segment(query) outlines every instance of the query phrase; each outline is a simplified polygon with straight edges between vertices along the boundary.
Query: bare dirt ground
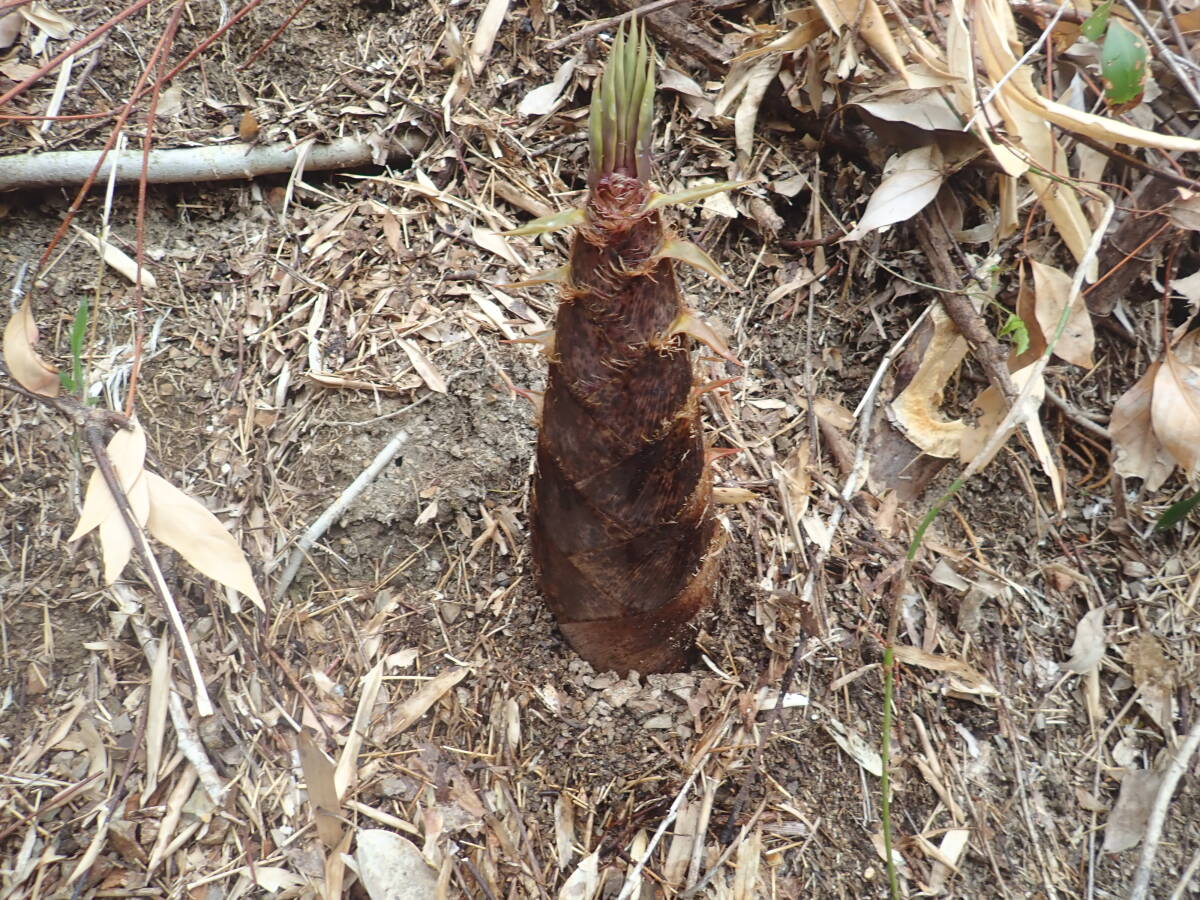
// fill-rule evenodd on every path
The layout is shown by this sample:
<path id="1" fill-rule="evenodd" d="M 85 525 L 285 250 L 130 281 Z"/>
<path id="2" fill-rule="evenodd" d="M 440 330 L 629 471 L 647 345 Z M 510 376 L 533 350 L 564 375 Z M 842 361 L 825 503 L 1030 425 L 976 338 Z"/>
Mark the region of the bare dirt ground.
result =
<path id="1" fill-rule="evenodd" d="M 18 395 L 0 395 L 0 889 L 5 897 L 266 896 L 366 895 L 342 861 L 363 829 L 390 829 L 422 848 L 441 896 L 615 898 L 638 861 L 639 897 L 885 897 L 879 802 L 883 650 L 892 603 L 899 604 L 899 642 L 913 649 L 896 681 L 892 811 L 905 894 L 959 897 L 1118 897 L 1126 894 L 1139 851 L 1104 852 L 1105 828 L 1143 829 L 1135 809 L 1110 822 L 1123 778 L 1155 767 L 1196 716 L 1198 534 L 1194 524 L 1152 535 L 1148 526 L 1185 484 L 1179 476 L 1153 495 L 1112 473 L 1109 443 L 1051 404 L 1040 415 L 1067 488 L 1062 514 L 1027 441 L 1015 440 L 935 520 L 903 591 L 888 588 L 918 521 L 957 468 L 916 464 L 900 493 L 876 484 L 852 496 L 827 557 L 816 550 L 860 445 L 874 469 L 903 468 L 884 432 L 856 433 L 854 413 L 881 361 L 931 301 L 936 277 L 914 221 L 858 244 L 822 244 L 813 229 L 815 198 L 853 221 L 898 137 L 845 108 L 805 120 L 778 82 L 764 93 L 757 125 L 753 188 L 675 214 L 675 226 L 719 259 L 738 291 L 685 272 L 688 301 L 721 326 L 746 370 L 730 388 L 710 394 L 708 423 L 719 445 L 746 448 L 716 463 L 730 542 L 719 607 L 698 636 L 703 655 L 689 672 L 621 680 L 574 659 L 533 587 L 524 530 L 534 410 L 511 386 L 536 388 L 544 370 L 535 348 L 511 342 L 553 321 L 554 292 L 495 288 L 563 261 L 561 238 L 497 240 L 492 233 L 577 201 L 586 170 L 583 108 L 604 54 L 595 39 L 544 48 L 613 9 L 585 4 L 512 6 L 477 77 L 467 56 L 483 6 L 314 0 L 250 66 L 241 65 L 293 10 L 265 3 L 183 73 L 155 132 L 163 148 L 230 142 L 251 112 L 262 143 L 371 134 L 421 149 L 382 168 L 149 188 L 146 249 L 158 286 L 144 295 L 145 355 L 135 410 L 148 436 L 150 467 L 207 505 L 237 536 L 269 601 L 265 615 L 163 550 L 160 557 L 217 711 L 200 718 L 183 661 L 151 667 L 168 623 L 134 564 L 116 591 L 105 585 L 94 537 L 68 544 L 92 462 L 69 420 Z M 750 24 L 782 21 L 770 9 L 727 6 L 652 31 L 667 64 L 702 90 L 696 98 L 676 79 L 661 92 L 656 161 L 664 190 L 738 175 L 732 116 L 702 117 L 726 75 L 704 50 L 741 51 Z M 90 381 L 123 400 L 137 306 L 129 283 L 71 231 L 34 285 L 42 354 L 68 367 L 68 333 L 81 297 L 91 298 Z M 1148 363 L 1155 288 L 1138 282 L 1125 302 L 1131 328 L 1100 328 L 1092 372 L 1054 363 L 1048 384 L 1076 408 L 1105 415 Z M 161 29 L 170 8 L 154 6 L 107 39 L 65 114 L 111 108 Z M 74 192 L 49 189 L 0 194 L 0 270 L 7 284 L 45 249 Z M 1150 896 L 1195 896 L 1200 791 L 1193 764 L 1169 807 Z M 295 541 L 402 429 L 401 451 L 315 546 L 282 598 L 269 596 Z M 3 152 L 100 147 L 104 124 L 6 125 Z M 1081 676 L 1065 669 L 1080 619 L 1105 607 L 1099 664 Z M 350 787 L 317 822 L 313 786 L 358 735 Z M 109 217 L 111 242 L 132 253 L 137 190 L 118 188 Z M 178 42 L 186 50 L 219 25 L 216 4 L 187 4 Z M 521 116 L 516 106 L 574 60 L 553 113 Z M 887 401 L 912 377 L 930 335 L 920 331 L 883 382 Z M 987 377 L 970 361 L 946 392 L 961 413 Z M 102 230 L 103 192 L 93 191 L 75 221 L 90 234 Z M 106 7 L 54 7 L 86 31 L 112 13 Z M 183 744 L 200 747 L 224 793 L 213 798 Z M 1052 232 L 1039 225 L 1032 250 L 1070 267 Z M 961 198 L 984 192 L 988 172 L 965 170 L 953 188 Z M 799 660 L 777 723 L 771 713 L 792 657 Z M 169 716 L 168 689 L 181 700 L 182 720 Z M 714 379 L 738 372 L 704 359 Z"/>

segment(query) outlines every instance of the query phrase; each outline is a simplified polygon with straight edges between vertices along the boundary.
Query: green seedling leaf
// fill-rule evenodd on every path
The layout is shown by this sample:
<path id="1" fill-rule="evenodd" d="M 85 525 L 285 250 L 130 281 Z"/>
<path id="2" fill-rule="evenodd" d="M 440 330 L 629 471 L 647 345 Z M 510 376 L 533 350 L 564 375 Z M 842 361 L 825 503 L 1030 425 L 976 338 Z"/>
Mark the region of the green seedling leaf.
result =
<path id="1" fill-rule="evenodd" d="M 1101 69 L 1106 101 L 1114 106 L 1132 105 L 1140 100 L 1148 75 L 1149 50 L 1144 39 L 1114 18 L 1109 24 L 1101 55 Z"/>
<path id="2" fill-rule="evenodd" d="M 1173 504 L 1165 510 L 1156 523 L 1154 528 L 1155 532 L 1163 532 L 1170 529 L 1188 516 L 1200 503 L 1200 491 L 1192 496 Z"/>
<path id="3" fill-rule="evenodd" d="M 1096 42 L 1104 32 L 1109 20 L 1113 0 L 1100 4 L 1086 20 L 1081 27 L 1081 36 Z"/>
<path id="4" fill-rule="evenodd" d="M 1011 338 L 1017 356 L 1024 353 L 1030 347 L 1030 338 L 1028 328 L 1024 321 L 1014 313 L 1009 313 L 999 332 L 999 336 L 1003 338 Z"/>
<path id="5" fill-rule="evenodd" d="M 70 373 L 61 373 L 64 390 L 70 393 L 77 393 L 83 394 L 85 388 L 83 370 L 83 353 L 89 321 L 89 305 L 86 295 L 81 299 L 74 318 L 70 335 L 70 345 L 72 366 Z"/>

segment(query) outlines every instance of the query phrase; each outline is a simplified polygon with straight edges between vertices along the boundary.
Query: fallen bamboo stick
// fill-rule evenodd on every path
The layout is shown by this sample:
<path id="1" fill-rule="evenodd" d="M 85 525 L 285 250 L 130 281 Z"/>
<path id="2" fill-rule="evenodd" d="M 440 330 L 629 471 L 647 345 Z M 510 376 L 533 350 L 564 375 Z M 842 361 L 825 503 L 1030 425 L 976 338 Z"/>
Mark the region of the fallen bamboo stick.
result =
<path id="1" fill-rule="evenodd" d="M 291 144 L 253 145 L 239 142 L 219 145 L 156 150 L 150 151 L 147 169 L 147 182 L 152 183 L 174 183 L 248 179 L 263 175 L 291 172 L 296 164 L 302 148 Z M 57 151 L 0 157 L 0 192 L 82 184 L 96 165 L 101 151 Z M 327 144 L 315 144 L 308 150 L 303 165 L 305 171 L 357 168 L 377 161 L 377 148 L 363 138 L 344 137 Z M 142 170 L 142 153 L 140 149 L 131 149 L 120 153 L 110 152 L 97 179 L 98 184 L 106 183 L 115 160 L 117 182 L 137 182 Z M 423 136 L 415 132 L 400 136 L 388 155 L 410 155 L 419 151 L 424 142 Z"/>

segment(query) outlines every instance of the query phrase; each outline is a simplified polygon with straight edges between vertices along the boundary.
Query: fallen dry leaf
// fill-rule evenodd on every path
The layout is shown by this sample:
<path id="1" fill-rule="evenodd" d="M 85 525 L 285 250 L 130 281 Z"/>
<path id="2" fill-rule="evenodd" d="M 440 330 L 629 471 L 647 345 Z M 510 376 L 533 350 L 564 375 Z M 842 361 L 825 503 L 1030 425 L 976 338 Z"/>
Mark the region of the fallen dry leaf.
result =
<path id="1" fill-rule="evenodd" d="M 849 729 L 841 722 L 835 718 L 831 717 L 826 725 L 826 730 L 838 745 L 845 752 L 866 771 L 878 778 L 882 776 L 883 768 L 882 759 L 878 751 L 872 744 L 865 740 L 856 732 Z"/>
<path id="2" fill-rule="evenodd" d="M 983 56 L 995 55 L 989 63 L 989 72 L 995 80 L 1008 76 L 1006 86 L 1013 85 L 1006 95 L 1044 120 L 1107 143 L 1122 143 L 1134 146 L 1193 152 L 1200 151 L 1200 140 L 1138 128 L 1121 121 L 1088 113 L 1043 97 L 1033 84 L 1030 70 L 1023 66 L 1018 68 L 1006 37 L 1016 33 L 1012 10 L 1007 0 L 985 0 L 975 7 L 976 14 L 982 16 L 975 34 L 988 46 Z"/>
<path id="3" fill-rule="evenodd" d="M 246 881 L 271 894 L 277 893 L 282 890 L 292 890 L 303 887 L 307 883 L 307 879 L 281 867 L 255 865 L 242 867 L 235 871 L 243 877 Z"/>
<path id="4" fill-rule="evenodd" d="M 1160 642 L 1154 635 L 1147 632 L 1140 632 L 1130 642 L 1125 651 L 1125 658 L 1133 668 L 1133 681 L 1139 692 L 1138 702 L 1168 739 L 1174 735 L 1174 667 L 1164 651 Z"/>
<path id="5" fill-rule="evenodd" d="M 1072 277 L 1057 267 L 1030 260 L 1034 278 L 1036 320 L 1047 344 L 1052 341 L 1071 296 Z M 1082 293 L 1077 293 L 1071 306 L 1062 333 L 1053 350 L 1056 355 L 1067 362 L 1089 370 L 1094 366 L 1093 356 L 1095 341 L 1091 317 L 1082 297 Z"/>
<path id="6" fill-rule="evenodd" d="M 105 582 L 110 585 L 118 579 L 131 558 L 135 539 L 122 515 L 118 511 L 100 523 L 98 533 L 101 545 Z M 144 527 L 148 517 L 150 503 L 144 471 L 139 470 L 131 483 L 126 483 L 123 477 L 121 484 L 138 527 Z"/>
<path id="7" fill-rule="evenodd" d="M 1167 211 L 1174 224 L 1183 229 L 1194 231 L 1200 230 L 1200 195 L 1184 188 L 1177 188 L 1180 196 L 1167 206 Z"/>
<path id="8" fill-rule="evenodd" d="M 1146 829 L 1148 818 L 1162 779 L 1161 774 L 1148 770 L 1132 770 L 1125 773 L 1117 800 L 1105 824 L 1104 852 L 1115 853 L 1134 847 L 1141 841 Z"/>
<path id="9" fill-rule="evenodd" d="M 382 683 L 385 665 L 384 660 L 380 660 L 360 679 L 361 689 L 359 699 L 350 733 L 342 747 L 334 775 L 334 782 L 338 799 L 345 797 L 359 770 L 358 758 L 363 743 L 369 735 L 374 709 Z"/>
<path id="10" fill-rule="evenodd" d="M 46 35 L 57 40 L 63 40 L 67 38 L 76 25 L 58 13 L 45 3 L 35 2 L 19 9 L 20 13 Z M 37 55 L 41 52 L 41 48 L 34 50 L 33 55 Z"/>
<path id="11" fill-rule="evenodd" d="M 1151 417 L 1155 433 L 1167 451 L 1190 478 L 1200 470 L 1200 367 L 1187 364 L 1173 350 L 1168 349 L 1155 377 L 1151 402 Z"/>
<path id="12" fill-rule="evenodd" d="M 562 886 L 558 894 L 558 900 L 591 900 L 599 884 L 599 848 L 583 860 Z"/>
<path id="13" fill-rule="evenodd" d="M 780 37 L 763 46 L 744 53 L 734 58 L 733 63 L 752 59 L 765 54 L 777 52 L 784 53 L 802 49 L 814 39 L 829 30 L 829 25 L 816 10 L 802 9 L 785 13 L 784 17 L 798 24 Z M 663 87 L 668 86 L 664 77 Z"/>
<path id="14" fill-rule="evenodd" d="M 239 544 L 215 515 L 202 504 L 154 473 L 146 471 L 144 477 L 149 487 L 150 507 L 146 528 L 153 536 L 175 550 L 195 569 L 215 581 L 240 592 L 265 612 L 265 604 L 256 586 L 251 569 Z"/>
<path id="15" fill-rule="evenodd" d="M 143 469 L 146 450 L 146 440 L 144 431 L 136 421 L 131 429 L 119 429 L 107 445 L 107 453 L 123 487 L 131 485 Z M 100 472 L 97 468 L 92 474 L 85 494 L 83 507 L 76 527 L 67 540 L 74 541 L 84 536 L 114 515 L 119 515 L 115 501 Z"/>
<path id="16" fill-rule="evenodd" d="M 447 384 L 439 371 L 433 364 L 417 347 L 410 339 L 402 339 L 398 342 L 404 350 L 417 373 L 431 390 L 440 393 L 447 393 Z"/>
<path id="17" fill-rule="evenodd" d="M 988 124 L 999 119 L 994 102 L 987 105 L 986 114 L 977 111 L 979 100 L 976 86 L 979 80 L 975 62 L 974 43 L 965 23 L 965 0 L 952 0 L 950 12 L 946 17 L 946 44 L 947 66 L 954 79 L 952 87 L 959 112 L 974 120 L 973 134 L 986 146 L 1008 177 L 1000 180 L 1002 191 L 1013 184 L 1015 178 L 1024 174 L 1030 168 L 1027 161 L 1005 146 L 992 138 Z"/>
<path id="18" fill-rule="evenodd" d="M 938 848 L 938 858 L 933 863 L 930 879 L 929 890 L 931 894 L 939 894 L 943 891 L 947 881 L 954 872 L 958 871 L 958 865 L 972 832 L 968 829 L 952 828 L 947 830 Z"/>
<path id="19" fill-rule="evenodd" d="M 327 848 L 336 848 L 342 839 L 341 805 L 334 782 L 334 764 L 316 744 L 308 730 L 304 729 L 297 734 L 297 750 L 314 821 L 318 835 Z"/>
<path id="20" fill-rule="evenodd" d="M 390 725 L 388 730 L 389 736 L 394 736 L 404 731 L 424 715 L 426 711 L 449 690 L 466 676 L 469 670 L 464 667 L 451 667 L 427 681 L 407 699 L 395 707 L 395 719 Z"/>
<path id="21" fill-rule="evenodd" d="M 844 28 L 853 26 L 866 43 L 896 72 L 908 82 L 909 74 L 902 55 L 881 10 L 874 0 L 817 0 L 815 4 L 835 32 L 839 32 Z"/>
<path id="22" fill-rule="evenodd" d="M 860 221 L 840 242 L 856 241 L 871 232 L 883 227 L 910 219 L 933 200 L 944 181 L 942 153 L 935 143 L 892 157 L 885 167 L 883 180 L 871 197 Z"/>
<path id="23" fill-rule="evenodd" d="M 1029 379 L 1037 375 L 1037 380 L 1022 401 L 1024 414 L 1013 420 L 1014 428 L 1024 425 L 1038 461 L 1051 484 L 1057 508 L 1061 511 L 1065 503 L 1061 473 L 1044 435 L 1038 412 L 1044 400 L 1046 386 L 1035 361 L 1010 374 L 1014 385 L 1022 393 Z M 980 393 L 972 404 L 982 412 L 974 426 L 964 434 L 960 450 L 960 460 L 967 463 L 976 462 L 981 467 L 990 464 L 992 457 L 984 460 L 976 460 L 1006 417 L 1007 411 L 1000 393 L 995 387 L 989 386 Z M 997 452 L 1003 444 L 996 444 Z"/>
<path id="24" fill-rule="evenodd" d="M 498 32 L 505 19 L 511 0 L 489 0 L 478 20 L 469 52 L 473 74 L 478 75 L 482 72 L 491 53 Z"/>
<path id="25" fill-rule="evenodd" d="M 735 145 L 741 158 L 748 161 L 752 153 L 755 126 L 762 101 L 769 86 L 777 76 L 782 64 L 782 54 L 771 54 L 756 61 L 751 65 L 740 102 L 734 116 Z M 719 196 L 728 198 L 724 193 Z"/>
<path id="26" fill-rule="evenodd" d="M 1070 660 L 1062 664 L 1063 669 L 1076 674 L 1084 674 L 1092 670 L 1098 665 L 1104 654 L 1106 644 L 1104 626 L 1105 607 L 1101 606 L 1088 612 L 1078 623 L 1074 641 L 1072 645 Z"/>
<path id="27" fill-rule="evenodd" d="M 944 388 L 958 368 L 968 349 L 967 344 L 938 302 L 931 312 L 934 331 L 916 374 L 890 407 L 896 425 L 913 444 L 929 455 L 951 459 L 958 455 L 966 426 L 961 419 L 946 419 L 940 411 Z"/>
<path id="28" fill-rule="evenodd" d="M 969 665 L 953 658 L 927 652 L 914 646 L 904 645 L 895 645 L 894 650 L 895 659 L 903 663 L 945 673 L 956 678 L 959 683 L 951 685 L 956 691 L 983 696 L 998 696 L 998 691 L 983 674 Z"/>
<path id="29" fill-rule="evenodd" d="M 1143 478 L 1146 490 L 1153 492 L 1161 486 L 1174 469 L 1175 462 L 1156 434 L 1152 422 L 1152 401 L 1155 381 L 1162 364 L 1155 361 L 1131 388 L 1118 399 L 1112 410 L 1109 428 L 1115 450 L 1114 469 L 1120 476 Z"/>
<path id="30" fill-rule="evenodd" d="M 518 105 L 517 110 L 518 114 L 528 116 L 538 116 L 548 114 L 555 108 L 564 89 L 569 82 L 576 67 L 576 59 L 572 58 L 563 63 L 556 72 L 552 81 L 530 90 Z"/>
<path id="31" fill-rule="evenodd" d="M 978 41 L 978 50 L 994 83 L 1000 85 L 996 108 L 1021 147 L 1024 155 L 1033 166 L 1023 174 L 1045 207 L 1048 215 L 1077 261 L 1084 261 L 1092 230 L 1083 213 L 1077 192 L 1060 179 L 1070 174 L 1065 154 L 1043 113 L 1021 102 L 1022 92 L 1037 93 L 1033 86 L 1031 70 L 1026 66 L 1018 66 L 1008 40 L 1016 35 L 1015 21 L 1007 5 L 983 1 L 973 7 L 977 20 L 974 33 Z M 1087 279 L 1094 282 L 1096 275 L 1095 258 L 1088 263 Z M 1043 173 L 1052 173 L 1061 177 L 1055 180 Z"/>
<path id="32" fill-rule="evenodd" d="M 358 867 L 358 874 L 371 900 L 421 900 L 437 895 L 437 871 L 430 866 L 414 843 L 396 833 L 380 829 L 366 829 L 358 832 L 356 839 L 355 861 Z"/>
<path id="33" fill-rule="evenodd" d="M 472 230 L 472 241 L 482 248 L 496 254 L 512 264 L 519 267 L 523 270 L 528 270 L 529 266 L 519 258 L 508 241 L 498 233 L 490 229 L 477 227 Z"/>
<path id="34" fill-rule="evenodd" d="M 143 288 L 152 289 L 157 287 L 156 277 L 144 266 L 139 271 L 137 262 L 117 247 L 82 229 L 77 226 L 71 225 L 85 242 L 100 252 L 101 257 L 104 262 L 133 283 L 140 283 Z"/>
<path id="35" fill-rule="evenodd" d="M 981 412 L 974 425 L 963 436 L 959 454 L 961 462 L 970 463 L 981 452 L 1007 414 L 1005 403 L 999 391 L 994 386 L 988 386 L 976 397 L 972 405 Z M 1032 363 L 1021 370 L 1011 373 L 1013 384 L 1020 391 L 1036 370 L 1036 363 Z M 1031 390 L 1030 398 L 1035 408 L 1040 408 L 1045 392 L 1044 380 L 1040 378 Z M 989 464 L 991 459 L 984 461 L 984 465 Z"/>
<path id="36" fill-rule="evenodd" d="M 956 113 L 943 91 L 935 90 L 906 90 L 874 99 L 857 101 L 852 104 L 885 121 L 903 122 L 928 131 L 940 130 L 953 131 L 960 130 L 964 123 L 962 117 Z"/>
<path id="37" fill-rule="evenodd" d="M 0 50 L 7 50 L 16 40 L 20 35 L 25 19 L 19 11 L 13 11 L 0 16 Z"/>
<path id="38" fill-rule="evenodd" d="M 68 540 L 73 542 L 98 528 L 105 580 L 110 585 L 118 578 L 131 557 L 133 546 L 133 538 L 100 471 L 97 467 L 90 477 L 78 523 Z M 143 473 L 146 444 L 145 435 L 140 425 L 135 422 L 132 429 L 119 429 L 107 445 L 107 454 L 138 525 L 143 527 L 149 514 L 149 496 Z"/>
<path id="39" fill-rule="evenodd" d="M 560 793 L 555 801 L 554 808 L 555 847 L 558 869 L 563 871 L 570 862 L 574 854 L 575 835 L 574 816 L 574 805 L 571 799 L 564 793 Z"/>
<path id="40" fill-rule="evenodd" d="M 20 386 L 33 393 L 49 397 L 58 396 L 60 389 L 60 380 L 57 371 L 42 360 L 34 348 L 37 341 L 37 329 L 31 311 L 30 300 L 27 296 L 21 306 L 10 319 L 5 328 L 3 339 L 3 352 L 5 364 L 12 376 Z"/>

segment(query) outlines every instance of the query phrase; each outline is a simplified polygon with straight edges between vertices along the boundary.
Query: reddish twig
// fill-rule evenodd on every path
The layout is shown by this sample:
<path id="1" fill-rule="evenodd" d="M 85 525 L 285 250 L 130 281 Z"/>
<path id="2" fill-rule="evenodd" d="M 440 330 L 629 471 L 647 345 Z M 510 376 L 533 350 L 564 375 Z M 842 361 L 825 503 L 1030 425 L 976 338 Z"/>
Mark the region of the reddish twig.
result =
<path id="1" fill-rule="evenodd" d="M 551 52 L 588 38 L 603 31 L 617 26 L 636 15 L 644 17 L 662 9 L 678 4 L 685 0 L 656 0 L 638 8 L 593 23 L 570 34 L 549 43 L 544 49 Z"/>
<path id="2" fill-rule="evenodd" d="M 54 70 L 66 59 L 83 49 L 96 39 L 150 3 L 152 0 L 137 0 L 134 4 L 98 27 L 54 57 L 29 76 L 0 96 L 0 107 L 23 93 L 47 73 Z"/>
<path id="3" fill-rule="evenodd" d="M 124 105 L 115 123 L 91 173 L 77 193 L 58 228 L 52 236 L 49 243 L 38 262 L 35 276 L 47 263 L 53 250 L 66 232 L 75 215 L 81 207 L 96 178 L 124 125 L 133 111 L 135 103 L 142 93 L 151 71 L 161 56 L 168 42 L 169 35 L 165 32 L 160 38 L 138 79 L 128 101 Z"/>
<path id="4" fill-rule="evenodd" d="M 238 68 L 239 72 L 245 70 L 288 28 L 295 19 L 309 4 L 312 0 L 302 0 L 277 29 L 261 44 L 251 54 Z"/>
<path id="5" fill-rule="evenodd" d="M 147 174 L 159 99 L 163 82 L 162 71 L 174 40 L 184 7 L 184 0 L 178 0 L 160 40 L 157 65 L 159 77 L 155 80 L 151 89 L 143 141 L 142 164 L 138 187 L 135 227 L 135 273 L 134 286 L 135 308 L 135 332 L 129 385 L 126 398 L 125 411 L 126 416 L 133 416 L 143 355 L 144 331 L 144 295 L 142 278 L 145 244 L 145 217 L 148 179 Z M 153 62 L 147 65 L 148 72 Z"/>

